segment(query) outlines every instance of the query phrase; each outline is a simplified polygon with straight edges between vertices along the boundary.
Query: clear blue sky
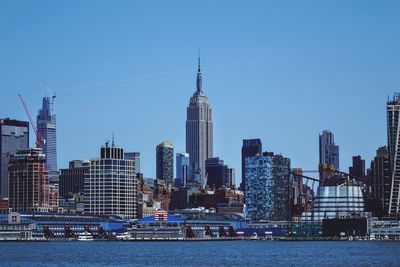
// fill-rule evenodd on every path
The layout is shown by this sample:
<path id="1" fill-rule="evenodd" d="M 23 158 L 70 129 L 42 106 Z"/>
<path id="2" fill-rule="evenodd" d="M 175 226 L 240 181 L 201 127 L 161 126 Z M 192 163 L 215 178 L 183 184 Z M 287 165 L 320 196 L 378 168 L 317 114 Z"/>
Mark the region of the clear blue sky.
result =
<path id="1" fill-rule="evenodd" d="M 204 92 L 209 96 L 213 111 L 215 156 L 219 156 L 237 170 L 236 180 L 240 180 L 240 154 L 242 138 L 261 138 L 265 149 L 291 157 L 293 167 L 316 169 L 318 162 L 318 133 L 325 129 L 333 131 L 340 150 L 341 170 L 347 170 L 352 156 L 360 154 L 367 159 L 368 165 L 378 147 L 386 144 L 386 125 L 385 104 L 388 96 L 400 88 L 400 1 L 140 1 L 0 1 L 0 116 L 28 120 L 16 94 L 22 93 L 35 117 L 45 91 L 57 92 L 56 107 L 58 129 L 58 167 L 66 167 L 69 160 L 98 157 L 98 148 L 115 133 L 116 144 L 130 151 L 142 152 L 142 169 L 146 177 L 155 177 L 155 146 L 163 140 L 172 140 L 176 152 L 185 150 L 185 130 L 186 108 L 190 97 L 195 89 L 197 50 L 201 48 Z"/>

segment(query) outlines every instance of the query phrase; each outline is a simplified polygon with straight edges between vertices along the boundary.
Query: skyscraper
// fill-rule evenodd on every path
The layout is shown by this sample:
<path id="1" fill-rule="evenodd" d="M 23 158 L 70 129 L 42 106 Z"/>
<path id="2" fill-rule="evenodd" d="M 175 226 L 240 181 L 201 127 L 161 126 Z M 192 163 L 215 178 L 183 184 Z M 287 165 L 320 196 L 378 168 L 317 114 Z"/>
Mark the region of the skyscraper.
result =
<path id="1" fill-rule="evenodd" d="M 246 157 L 251 157 L 262 154 L 262 143 L 260 139 L 245 139 L 243 140 L 242 151 L 242 181 L 240 186 L 242 190 L 244 190 L 246 186 L 245 185 L 245 178 L 246 168 L 245 161 Z"/>
<path id="2" fill-rule="evenodd" d="M 372 161 L 369 175 L 370 180 L 371 192 L 369 198 L 371 205 L 370 209 L 373 213 L 373 215 L 379 217 L 383 216 L 388 215 L 388 211 L 390 199 L 391 191 L 391 180 L 390 163 L 388 151 L 386 147 L 381 147 L 377 150 L 375 158 Z"/>
<path id="3" fill-rule="evenodd" d="M 204 186 L 205 164 L 206 159 L 211 158 L 213 154 L 213 134 L 212 111 L 208 101 L 208 97 L 204 95 L 202 88 L 202 77 L 200 65 L 200 56 L 198 59 L 198 66 L 196 90 L 190 99 L 189 105 L 187 109 L 186 134 L 186 150 L 190 156 L 190 165 L 192 169 L 194 179 L 198 178 L 200 183 Z M 196 174 L 200 174 L 199 178 Z"/>
<path id="4" fill-rule="evenodd" d="M 21 150 L 11 156 L 9 164 L 9 199 L 10 207 L 15 211 L 48 211 L 50 207 L 49 202 L 49 181 L 48 172 L 45 166 L 45 156 L 42 152 L 42 148 L 30 148 L 32 149 Z"/>
<path id="5" fill-rule="evenodd" d="M 228 178 L 227 185 L 230 189 L 234 184 L 235 186 L 235 169 L 233 168 L 228 168 Z"/>
<path id="6" fill-rule="evenodd" d="M 220 189 L 223 185 L 229 186 L 229 175 L 228 166 L 224 164 L 224 161 L 218 157 L 213 157 L 215 158 L 210 158 L 206 160 L 206 171 L 207 183 L 206 183 L 209 187 L 214 189 L 216 190 Z"/>
<path id="7" fill-rule="evenodd" d="M 133 160 L 134 162 L 134 171 L 136 174 L 140 173 L 140 152 L 126 152 L 124 155 L 125 159 Z"/>
<path id="8" fill-rule="evenodd" d="M 389 214 L 394 215 L 399 214 L 400 204 L 400 156 L 398 152 L 400 149 L 400 138 L 399 134 L 400 128 L 400 93 L 395 93 L 392 101 L 387 101 L 387 123 L 388 145 L 390 163 L 391 175 L 391 190 L 389 206 Z"/>
<path id="9" fill-rule="evenodd" d="M 0 150 L 1 154 L 0 161 L 0 197 L 8 197 L 9 188 L 8 177 L 8 167 L 10 156 L 20 150 L 29 149 L 29 122 L 7 119 L 0 119 Z"/>
<path id="10" fill-rule="evenodd" d="M 320 178 L 321 180 L 326 178 L 327 174 L 324 170 L 339 170 L 339 146 L 336 145 L 334 141 L 334 135 L 328 130 L 324 130 L 320 136 L 319 134 L 319 160 Z"/>
<path id="11" fill-rule="evenodd" d="M 177 153 L 176 156 L 176 176 L 175 185 L 178 186 L 185 186 L 188 181 L 189 183 L 190 167 L 190 163 L 189 154 L 187 153 Z"/>
<path id="12" fill-rule="evenodd" d="M 156 146 L 156 178 L 159 179 L 163 180 L 166 184 L 173 184 L 173 180 L 174 176 L 173 168 L 174 164 L 173 163 L 174 159 L 173 144 L 169 141 L 165 141 Z"/>
<path id="13" fill-rule="evenodd" d="M 133 160 L 125 159 L 123 149 L 115 147 L 114 144 L 110 147 L 107 143 L 100 151 L 100 158 L 90 160 L 90 171 L 85 175 L 84 184 L 85 206 L 85 212 L 95 214 L 110 214 L 123 216 L 132 219 L 136 218 L 137 214 L 137 179 L 134 170 L 134 164 Z"/>
<path id="14" fill-rule="evenodd" d="M 55 95 L 51 99 L 47 96 L 44 96 L 42 102 L 42 107 L 39 111 L 37 117 L 37 127 L 38 137 L 42 139 L 42 142 L 38 142 L 43 150 L 43 152 L 46 156 L 46 167 L 49 172 L 50 181 L 52 182 L 58 180 L 57 158 L 56 137 L 56 116 L 53 109 Z"/>
<path id="15" fill-rule="evenodd" d="M 246 182 L 245 194 L 246 214 L 251 221 L 270 220 L 289 220 L 290 176 L 290 159 L 284 157 L 280 155 L 275 155 L 270 152 L 265 152 L 261 155 L 250 157 L 246 157 L 246 172 L 245 176 Z"/>
<path id="16" fill-rule="evenodd" d="M 353 166 L 349 167 L 349 172 L 350 176 L 361 179 L 363 182 L 365 178 L 365 160 L 360 157 L 362 156 L 359 155 L 357 156 L 353 156 L 352 161 L 352 165 Z"/>

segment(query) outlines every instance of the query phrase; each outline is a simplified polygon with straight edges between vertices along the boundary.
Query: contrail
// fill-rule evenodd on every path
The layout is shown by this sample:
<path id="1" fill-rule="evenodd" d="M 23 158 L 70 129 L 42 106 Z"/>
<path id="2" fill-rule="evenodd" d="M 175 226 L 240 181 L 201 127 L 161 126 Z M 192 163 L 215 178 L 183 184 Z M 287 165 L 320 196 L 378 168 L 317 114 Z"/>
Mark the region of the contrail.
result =
<path id="1" fill-rule="evenodd" d="M 99 86 L 116 83 L 125 82 L 150 78 L 164 76 L 166 76 L 178 73 L 183 71 L 181 70 L 178 71 L 170 72 L 154 74 L 149 74 L 128 78 L 121 79 L 102 81 L 85 84 L 70 87 L 66 87 L 56 88 L 52 90 L 56 92 L 61 92 L 71 90 L 86 88 L 92 87 Z"/>
<path id="2" fill-rule="evenodd" d="M 161 73 L 149 74 L 133 77 L 120 79 L 100 81 L 91 83 L 68 87 L 64 87 L 56 88 L 52 90 L 56 93 L 66 91 L 80 89 L 88 88 L 92 87 L 105 85 L 109 84 L 125 82 L 138 80 L 150 78 L 166 76 L 184 72 L 189 72 L 189 70 L 187 69 L 180 69 L 175 71 L 165 72 Z M 253 59 L 251 60 L 246 60 L 229 63 L 220 65 L 216 65 L 208 66 L 207 69 L 218 69 L 230 67 L 232 66 L 245 64 L 264 61 L 264 59 Z"/>

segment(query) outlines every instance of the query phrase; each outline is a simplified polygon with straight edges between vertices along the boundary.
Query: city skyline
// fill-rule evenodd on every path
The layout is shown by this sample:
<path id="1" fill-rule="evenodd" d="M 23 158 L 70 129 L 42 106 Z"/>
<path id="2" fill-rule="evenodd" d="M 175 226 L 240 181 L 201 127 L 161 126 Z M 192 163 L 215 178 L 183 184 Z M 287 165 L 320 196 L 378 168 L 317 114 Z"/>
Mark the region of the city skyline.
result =
<path id="1" fill-rule="evenodd" d="M 368 166 L 377 148 L 386 144 L 386 98 L 398 89 L 399 56 L 395 49 L 400 41 L 398 36 L 394 34 L 398 21 L 394 13 L 377 4 L 355 11 L 357 5 L 351 3 L 349 12 L 340 9 L 340 4 L 328 4 L 341 18 L 327 14 L 325 9 L 317 5 L 318 15 L 313 14 L 309 20 L 300 21 L 298 27 L 305 36 L 287 37 L 297 32 L 289 26 L 311 14 L 301 5 L 292 19 L 285 22 L 277 18 L 286 11 L 277 4 L 260 4 L 268 14 L 263 14 L 254 6 L 245 7 L 245 11 L 254 12 L 254 18 L 234 20 L 240 12 L 235 6 L 226 16 L 225 28 L 230 30 L 225 37 L 213 41 L 208 38 L 219 31 L 210 27 L 219 17 L 212 13 L 210 21 L 195 22 L 197 15 L 189 22 L 198 36 L 191 34 L 194 40 L 174 48 L 167 45 L 163 51 L 152 46 L 145 50 L 145 42 L 129 48 L 135 39 L 110 31 L 125 22 L 137 23 L 143 20 L 151 24 L 150 29 L 156 28 L 155 37 L 141 29 L 138 36 L 170 44 L 161 32 L 168 27 L 179 25 L 187 15 L 181 16 L 161 27 L 151 23 L 139 16 L 137 20 L 132 20 L 118 8 L 121 17 L 105 31 L 124 44 L 120 52 L 100 48 L 89 54 L 85 64 L 77 57 L 71 57 L 71 49 L 81 41 L 83 48 L 79 55 L 93 45 L 92 41 L 64 25 L 55 23 L 62 33 L 74 38 L 62 48 L 56 49 L 58 41 L 47 34 L 58 28 L 48 26 L 38 33 L 37 39 L 13 27 L 0 29 L 8 41 L 0 45 L 11 65 L 0 65 L 0 69 L 3 74 L 1 108 L 2 116 L 28 121 L 17 97 L 18 92 L 23 95 L 32 113 L 38 110 L 46 87 L 58 94 L 55 109 L 57 116 L 58 168 L 66 168 L 70 160 L 92 158 L 99 146 L 115 132 L 117 144 L 129 151 L 140 151 L 142 155 L 142 167 L 144 175 L 151 178 L 155 172 L 154 146 L 161 140 L 172 140 L 177 152 L 185 152 L 184 124 L 187 101 L 195 88 L 194 77 L 196 50 L 202 48 L 203 75 L 214 112 L 214 153 L 240 173 L 240 151 L 242 139 L 257 138 L 264 140 L 264 148 L 291 157 L 293 168 L 318 169 L 318 134 L 326 128 L 335 133 L 335 140 L 340 146 L 340 165 L 344 171 L 351 165 L 352 155 L 362 155 Z M 318 26 L 309 27 L 311 22 L 325 14 L 324 27 L 339 33 L 338 41 L 332 41 L 327 33 L 321 33 Z M 6 13 L 0 20 L 7 23 L 26 15 L 33 15 L 37 8 L 31 7 L 11 19 Z M 100 14 L 107 14 L 106 7 L 99 5 L 93 23 L 100 23 Z M 27 55 L 20 39 L 32 43 L 34 53 Z M 103 111 L 101 107 L 112 99 L 120 105 Z M 171 101 L 162 112 L 149 112 L 161 107 L 166 98 Z M 321 111 L 329 101 L 330 105 L 345 108 Z M 250 34 L 241 25 L 254 26 L 254 33 Z M 135 113 L 134 128 L 125 127 Z M 43 26 L 46 20 L 38 18 L 33 26 Z M 307 46 L 315 40 L 321 52 Z M 103 37 L 102 33 L 94 32 L 89 38 Z M 178 27 L 178 33 L 188 33 L 189 29 Z M 72 10 L 67 10 L 59 16 L 64 19 Z M 376 14 L 376 19 L 366 21 L 369 14 Z M 76 24 L 82 21 L 84 16 L 79 12 Z M 101 57 L 107 51 L 116 58 Z M 108 124 L 102 122 L 113 118 L 121 118 Z M 301 142 L 292 137 L 294 133 L 301 138 Z M 45 60 L 36 66 L 39 56 Z M 206 4 L 199 8 L 205 10 L 211 6 Z M 377 38 L 370 40 L 370 34 L 377 34 Z M 84 24 L 86 31 L 94 25 Z M 222 5 L 216 5 L 217 12 L 222 10 Z M 359 135 L 360 128 L 368 134 Z M 234 44 L 243 39 L 244 45 Z M 258 39 L 261 45 L 251 44 Z M 21 25 L 26 25 L 27 20 L 21 20 Z M 102 65 L 109 59 L 110 65 Z M 31 145 L 35 141 L 31 133 Z M 167 129 L 159 133 L 158 128 Z M 289 45 L 294 40 L 297 45 Z"/>

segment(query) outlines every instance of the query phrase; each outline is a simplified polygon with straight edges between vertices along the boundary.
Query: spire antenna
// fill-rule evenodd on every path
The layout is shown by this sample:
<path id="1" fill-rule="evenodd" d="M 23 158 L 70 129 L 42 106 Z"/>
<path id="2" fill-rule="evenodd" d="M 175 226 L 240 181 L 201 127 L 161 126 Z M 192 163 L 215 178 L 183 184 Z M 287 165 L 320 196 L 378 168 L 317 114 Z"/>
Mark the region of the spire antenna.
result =
<path id="1" fill-rule="evenodd" d="M 114 130 L 112 133 L 112 147 L 116 146 L 115 145 L 114 140 Z"/>
<path id="2" fill-rule="evenodd" d="M 200 73 L 201 72 L 200 61 L 200 49 L 198 49 L 198 72 Z"/>
<path id="3" fill-rule="evenodd" d="M 202 78 L 200 62 L 200 48 L 198 51 L 198 69 L 196 85 L 196 92 L 197 94 L 201 94 L 203 92 L 202 89 Z"/>

